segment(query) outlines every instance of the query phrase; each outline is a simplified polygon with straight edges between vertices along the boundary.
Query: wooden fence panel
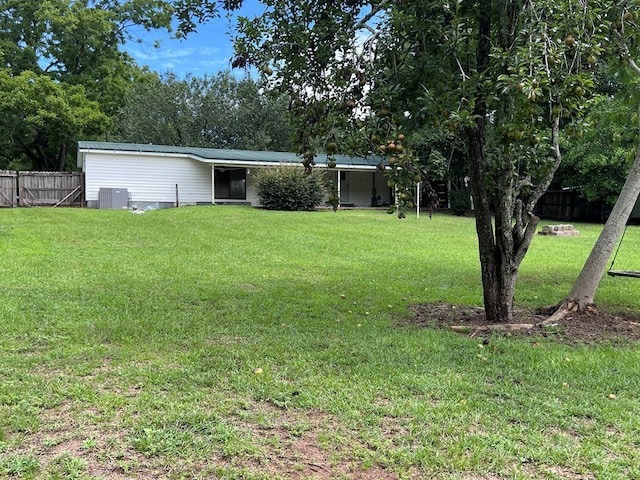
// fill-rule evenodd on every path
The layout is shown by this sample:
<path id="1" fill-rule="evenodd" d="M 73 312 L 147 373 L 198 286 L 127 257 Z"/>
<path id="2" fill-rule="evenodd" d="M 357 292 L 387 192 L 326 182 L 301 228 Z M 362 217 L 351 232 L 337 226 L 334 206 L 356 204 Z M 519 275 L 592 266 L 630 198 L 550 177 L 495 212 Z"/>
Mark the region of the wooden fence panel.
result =
<path id="1" fill-rule="evenodd" d="M 85 206 L 84 185 L 84 174 L 80 172 L 53 172 L 23 171 L 25 172 L 18 172 L 19 206 L 49 206 L 53 207 L 62 206 Z"/>
<path id="2" fill-rule="evenodd" d="M 555 219 L 563 221 L 579 221 L 600 222 L 606 219 L 610 211 L 606 207 L 601 201 L 597 202 L 590 202 L 580 196 L 578 192 L 572 191 L 548 190 L 541 198 L 535 208 L 534 213 L 542 218 L 549 219 Z"/>
<path id="3" fill-rule="evenodd" d="M 14 171 L 0 170 L 0 207 L 13 207 L 17 206 L 17 173 Z"/>

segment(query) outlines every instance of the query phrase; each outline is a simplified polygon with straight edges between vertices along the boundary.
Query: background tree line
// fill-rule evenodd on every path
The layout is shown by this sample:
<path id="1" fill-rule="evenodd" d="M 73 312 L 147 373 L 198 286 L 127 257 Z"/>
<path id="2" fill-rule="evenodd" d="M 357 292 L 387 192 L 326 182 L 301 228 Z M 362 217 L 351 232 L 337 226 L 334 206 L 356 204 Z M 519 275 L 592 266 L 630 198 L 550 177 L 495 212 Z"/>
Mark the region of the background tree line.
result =
<path id="1" fill-rule="evenodd" d="M 76 140 L 101 140 L 199 146 L 204 147 L 287 150 L 289 141 L 286 125 L 286 102 L 264 96 L 258 82 L 248 77 L 239 80 L 227 72 L 213 77 L 179 79 L 170 74 L 160 75 L 139 66 L 122 48 L 126 42 L 137 40 L 133 33 L 136 28 L 171 30 L 171 21 L 179 15 L 180 4 L 159 0 L 101 1 L 47 0 L 36 2 L 17 0 L 1 0 L 0 16 L 0 168 L 27 170 L 62 170 L 75 168 Z"/>

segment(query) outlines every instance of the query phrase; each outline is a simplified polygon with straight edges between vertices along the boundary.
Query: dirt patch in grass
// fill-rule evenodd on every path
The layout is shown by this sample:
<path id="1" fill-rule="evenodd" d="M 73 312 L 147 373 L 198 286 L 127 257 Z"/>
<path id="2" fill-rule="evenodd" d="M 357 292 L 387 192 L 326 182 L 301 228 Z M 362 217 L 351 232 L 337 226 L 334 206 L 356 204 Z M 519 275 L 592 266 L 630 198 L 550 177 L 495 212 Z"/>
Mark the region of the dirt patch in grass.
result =
<path id="1" fill-rule="evenodd" d="M 594 307 L 589 308 L 584 312 L 573 312 L 557 323 L 541 325 L 554 311 L 553 307 L 530 310 L 520 310 L 515 313 L 513 321 L 506 329 L 486 321 L 483 308 L 437 303 L 427 304 L 414 305 L 409 308 L 411 316 L 405 320 L 404 324 L 421 327 L 453 330 L 469 336 L 485 336 L 497 333 L 509 336 L 538 336 L 554 338 L 565 343 L 585 343 L 629 341 L 636 342 L 640 340 L 640 314 L 632 313 L 609 314 Z"/>
<path id="2" fill-rule="evenodd" d="M 94 425 L 86 410 L 76 403 L 68 401 L 40 413 L 41 428 L 39 432 L 25 435 L 19 444 L 3 452 L 6 457 L 31 458 L 37 460 L 39 475 L 35 478 L 93 478 L 105 480 L 191 478 L 196 479 L 225 478 L 269 478 L 284 480 L 330 480 L 334 479 L 355 480 L 399 480 L 398 474 L 371 460 L 372 452 L 368 455 L 366 446 L 348 429 L 343 427 L 329 414 L 316 410 L 289 410 L 276 407 L 267 402 L 248 402 L 248 418 L 232 417 L 226 419 L 252 447 L 245 452 L 225 453 L 221 450 L 212 453 L 206 458 L 193 458 L 172 454 L 145 454 L 136 450 L 132 444 L 129 431 L 116 420 L 104 425 Z M 416 474 L 406 478 L 423 478 Z M 12 478 L 18 478 L 22 475 L 17 472 Z"/>
<path id="3" fill-rule="evenodd" d="M 234 459 L 236 465 L 243 465 L 250 470 L 268 472 L 270 477 L 292 480 L 304 480 L 308 479 L 321 480 L 337 479 L 382 480 L 398 480 L 398 475 L 389 471 L 382 465 L 362 461 L 352 450 L 364 451 L 366 447 L 349 431 L 345 429 L 329 414 L 313 409 L 303 411 L 282 409 L 268 403 L 256 403 L 251 406 L 254 413 L 262 421 L 239 421 L 234 423 L 260 444 L 264 454 L 258 463 L 255 458 Z"/>

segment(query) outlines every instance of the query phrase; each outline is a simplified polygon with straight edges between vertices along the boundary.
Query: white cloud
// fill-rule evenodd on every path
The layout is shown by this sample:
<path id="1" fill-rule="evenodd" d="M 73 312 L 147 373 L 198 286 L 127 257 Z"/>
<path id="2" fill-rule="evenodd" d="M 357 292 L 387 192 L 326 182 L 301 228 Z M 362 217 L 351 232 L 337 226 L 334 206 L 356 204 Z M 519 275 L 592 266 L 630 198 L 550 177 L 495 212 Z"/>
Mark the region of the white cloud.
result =
<path id="1" fill-rule="evenodd" d="M 208 56 L 219 55 L 222 51 L 218 48 L 212 47 L 200 47 L 198 50 L 198 54 Z"/>
<path id="2" fill-rule="evenodd" d="M 210 60 L 206 60 L 198 62 L 201 65 L 205 67 L 214 67 L 224 65 L 228 65 L 229 63 L 229 59 L 214 59 Z"/>
<path id="3" fill-rule="evenodd" d="M 138 50 L 133 50 L 129 53 L 135 58 L 145 62 L 156 61 L 164 59 L 169 59 L 182 58 L 192 56 L 196 52 L 196 48 L 170 49 L 172 48 L 164 49 L 162 48 L 149 53 Z"/>

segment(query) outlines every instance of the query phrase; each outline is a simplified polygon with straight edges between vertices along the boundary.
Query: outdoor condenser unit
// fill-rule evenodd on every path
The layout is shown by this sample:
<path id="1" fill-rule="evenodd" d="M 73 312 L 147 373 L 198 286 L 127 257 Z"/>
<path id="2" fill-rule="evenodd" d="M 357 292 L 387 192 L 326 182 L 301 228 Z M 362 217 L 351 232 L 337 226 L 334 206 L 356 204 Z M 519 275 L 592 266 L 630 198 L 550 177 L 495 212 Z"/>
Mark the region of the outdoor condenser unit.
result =
<path id="1" fill-rule="evenodd" d="M 99 209 L 127 209 L 129 197 L 128 190 L 124 188 L 99 188 Z"/>

